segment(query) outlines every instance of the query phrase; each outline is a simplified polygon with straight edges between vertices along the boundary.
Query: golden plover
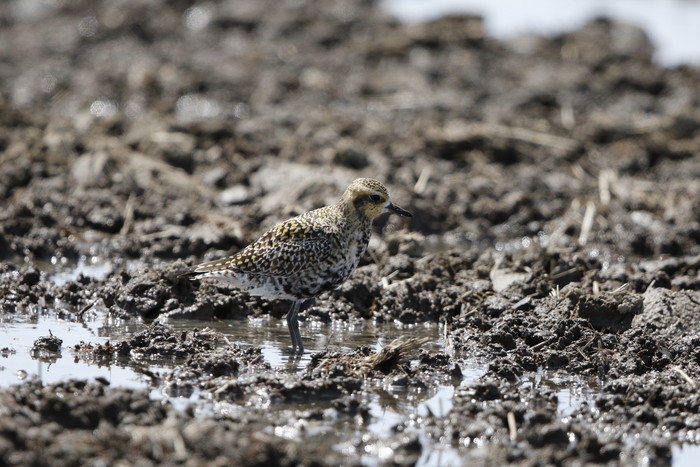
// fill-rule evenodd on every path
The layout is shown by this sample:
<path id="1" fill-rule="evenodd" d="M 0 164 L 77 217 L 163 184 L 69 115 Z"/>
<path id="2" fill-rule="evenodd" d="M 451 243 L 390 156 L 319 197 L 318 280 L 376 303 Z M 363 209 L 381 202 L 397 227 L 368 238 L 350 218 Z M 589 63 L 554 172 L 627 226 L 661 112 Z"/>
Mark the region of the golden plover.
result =
<path id="1" fill-rule="evenodd" d="M 351 183 L 337 203 L 308 212 L 277 225 L 235 255 L 219 260 L 203 263 L 193 267 L 178 277 L 197 279 L 216 279 L 233 285 L 242 291 L 269 299 L 283 299 L 293 301 L 286 318 L 292 342 L 292 351 L 301 354 L 304 350 L 298 324 L 297 315 L 303 302 L 337 286 L 346 280 L 356 268 L 368 245 L 373 219 L 385 212 L 392 212 L 402 216 L 412 217 L 411 213 L 393 204 L 384 185 L 373 179 L 360 178 Z"/>

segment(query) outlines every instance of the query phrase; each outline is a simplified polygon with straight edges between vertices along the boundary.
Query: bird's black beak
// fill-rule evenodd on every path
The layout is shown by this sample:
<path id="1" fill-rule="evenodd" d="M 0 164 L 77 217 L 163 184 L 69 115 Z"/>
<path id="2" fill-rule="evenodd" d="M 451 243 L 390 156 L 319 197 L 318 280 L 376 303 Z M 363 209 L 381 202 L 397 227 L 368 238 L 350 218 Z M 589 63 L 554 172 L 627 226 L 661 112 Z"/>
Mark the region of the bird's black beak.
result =
<path id="1" fill-rule="evenodd" d="M 389 210 L 401 216 L 408 217 L 413 217 L 413 215 L 408 211 L 401 208 L 397 206 L 392 203 L 390 203 L 385 207 Z"/>

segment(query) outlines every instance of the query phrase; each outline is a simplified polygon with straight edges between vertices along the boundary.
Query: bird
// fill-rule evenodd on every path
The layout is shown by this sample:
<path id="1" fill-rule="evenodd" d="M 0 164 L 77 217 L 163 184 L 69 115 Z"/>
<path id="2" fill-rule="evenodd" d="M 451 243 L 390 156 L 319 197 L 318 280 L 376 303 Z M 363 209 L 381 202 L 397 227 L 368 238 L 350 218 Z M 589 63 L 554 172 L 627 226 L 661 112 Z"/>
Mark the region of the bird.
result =
<path id="1" fill-rule="evenodd" d="M 190 267 L 177 277 L 193 279 L 214 279 L 228 284 L 250 295 L 272 300 L 290 300 L 292 304 L 286 316 L 286 320 L 292 343 L 292 353 L 302 355 L 304 349 L 298 325 L 298 313 L 302 304 L 326 291 L 332 290 L 348 279 L 358 265 L 367 248 L 371 233 L 373 219 L 386 212 L 406 217 L 414 217 L 410 212 L 395 205 L 391 200 L 385 186 L 379 181 L 368 178 L 358 178 L 350 184 L 336 203 L 310 211 L 275 225 L 256 240 L 234 255 L 217 260 L 206 262 Z"/>

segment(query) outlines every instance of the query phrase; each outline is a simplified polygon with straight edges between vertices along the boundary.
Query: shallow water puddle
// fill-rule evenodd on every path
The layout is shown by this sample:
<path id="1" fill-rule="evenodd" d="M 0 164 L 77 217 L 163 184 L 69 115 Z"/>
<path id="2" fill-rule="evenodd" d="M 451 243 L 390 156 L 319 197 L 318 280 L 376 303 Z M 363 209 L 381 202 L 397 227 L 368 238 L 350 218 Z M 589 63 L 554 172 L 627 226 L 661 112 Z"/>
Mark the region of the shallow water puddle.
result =
<path id="1" fill-rule="evenodd" d="M 359 346 L 368 346 L 374 351 L 378 351 L 395 339 L 404 335 L 420 338 L 425 337 L 431 339 L 422 347 L 434 350 L 442 349 L 444 345 L 437 327 L 433 325 L 414 325 L 410 326 L 367 322 L 352 323 L 336 322 L 330 325 L 316 322 L 305 322 L 300 327 L 306 351 L 302 356 L 291 355 L 291 344 L 286 322 L 272 318 L 255 318 L 247 320 L 225 320 L 209 321 L 187 320 L 169 320 L 165 321 L 170 328 L 177 331 L 208 328 L 223 334 L 232 342 L 239 344 L 260 347 L 265 358 L 273 368 L 297 371 L 304 369 L 308 364 L 313 353 L 325 350 L 347 352 Z"/>
<path id="2" fill-rule="evenodd" d="M 45 311 L 38 313 L 11 315 L 0 315 L 0 386 L 4 387 L 19 383 L 26 379 L 37 378 L 43 382 L 49 384 L 72 378 L 90 380 L 102 377 L 115 386 L 138 388 L 144 388 L 143 377 L 130 368 L 124 366 L 91 364 L 74 357 L 70 349 L 82 341 L 98 344 L 123 338 L 129 334 L 143 328 L 144 324 L 132 323 L 110 324 L 102 318 L 80 322 L 71 320 L 52 311 Z M 62 339 L 61 353 L 47 354 L 43 359 L 32 355 L 33 344 L 37 339 L 52 335 Z"/>
<path id="3" fill-rule="evenodd" d="M 102 377 L 114 386 L 136 388 L 151 388 L 151 399 L 165 399 L 181 410 L 192 404 L 200 414 L 246 410 L 233 404 L 216 404 L 204 398 L 198 390 L 186 396 L 180 397 L 165 394 L 163 387 L 152 387 L 146 377 L 133 367 L 116 364 L 107 365 L 91 364 L 75 356 L 71 348 L 81 342 L 96 344 L 122 340 L 145 328 L 146 324 L 137 320 L 112 322 L 104 313 L 93 312 L 80 323 L 73 316 L 46 310 L 40 312 L 12 315 L 0 315 L 0 387 L 6 387 L 30 378 L 37 378 L 48 384 L 71 378 L 91 380 Z M 427 337 L 431 340 L 423 347 L 439 352 L 445 347 L 439 326 L 379 324 L 369 322 L 324 324 L 307 322 L 302 325 L 302 333 L 308 350 L 301 358 L 290 355 L 288 332 L 284 320 L 257 318 L 248 320 L 206 321 L 166 321 L 169 327 L 177 331 L 208 328 L 223 333 L 231 342 L 260 347 L 265 358 L 275 369 L 291 372 L 301 371 L 309 364 L 312 353 L 325 349 L 349 351 L 359 345 L 366 345 L 377 351 L 399 336 Z M 391 448 L 382 442 L 396 434 L 396 425 L 404 425 L 418 435 L 422 448 L 417 466 L 461 465 L 459 451 L 451 446 L 430 439 L 421 428 L 422 417 L 432 414 L 437 417 L 447 416 L 451 410 L 456 386 L 439 382 L 433 388 L 417 393 L 394 387 L 376 388 L 367 394 L 372 421 L 366 426 L 367 434 L 376 441 L 367 443 L 362 461 L 365 465 L 381 465 L 391 454 Z M 590 400 L 597 390 L 595 382 L 567 380 L 545 370 L 525 376 L 522 382 L 533 387 L 545 386 L 557 392 L 559 416 L 567 417 L 583 403 Z M 346 441 L 356 435 L 357 426 L 351 423 L 335 423 L 329 422 L 305 434 L 331 442 L 333 449 L 341 451 L 356 449 Z M 40 359 L 32 355 L 33 341 L 52 334 L 63 340 L 61 353 Z M 700 453 L 700 447 L 684 445 L 673 447 L 674 466 L 694 465 Z M 486 364 L 468 361 L 462 364 L 462 385 L 476 384 L 486 370 Z M 152 372 L 167 372 L 172 364 L 150 364 L 144 365 Z"/>
<path id="4" fill-rule="evenodd" d="M 47 265 L 47 269 L 50 268 L 56 271 L 48 276 L 49 280 L 58 286 L 62 286 L 71 281 L 75 281 L 80 275 L 98 280 L 104 280 L 112 270 L 112 264 L 97 256 L 81 256 L 75 264 L 69 264 L 66 258 L 57 259 L 54 256 L 51 261 L 51 265 Z"/>
<path id="5" fill-rule="evenodd" d="M 374 421 L 368 425 L 368 431 L 383 441 L 390 437 L 396 425 L 408 422 L 418 434 L 422 447 L 421 455 L 416 465 L 424 467 L 431 466 L 457 466 L 462 464 L 458 450 L 448 445 L 441 444 L 430 439 L 420 428 L 421 417 L 425 416 L 431 413 L 438 417 L 445 417 L 452 408 L 455 387 L 451 385 L 439 385 L 436 392 L 428 398 L 417 404 L 404 403 L 401 412 L 396 411 L 381 402 L 381 396 L 376 396 L 370 405 L 371 413 Z M 392 450 L 387 446 L 379 446 L 361 458 L 364 465 L 380 465 L 380 461 L 391 461 Z M 465 379 L 462 384 L 467 384 L 470 372 L 464 372 Z M 482 373 L 470 375 L 476 380 Z"/>
<path id="6" fill-rule="evenodd" d="M 558 406 L 557 407 L 559 415 L 563 417 L 568 417 L 585 402 L 591 401 L 594 396 L 599 393 L 599 385 L 595 378 L 585 380 L 579 377 L 563 378 L 560 373 L 546 370 L 540 370 L 530 376 L 525 376 L 524 378 L 527 384 L 534 388 L 543 386 L 556 392 Z"/>
<path id="7" fill-rule="evenodd" d="M 392 324 L 378 324 L 370 322 L 350 323 L 339 322 L 328 325 L 308 321 L 302 324 L 301 332 L 308 351 L 299 358 L 290 354 L 290 341 L 285 321 L 266 318 L 257 318 L 244 321 L 196 321 L 180 320 L 167 322 L 172 329 L 179 331 L 206 327 L 222 333 L 232 342 L 260 347 L 264 356 L 273 368 L 291 372 L 301 371 L 309 364 L 312 353 L 323 350 L 349 351 L 360 345 L 367 345 L 376 352 L 393 340 L 403 335 L 429 338 L 424 348 L 440 351 L 444 348 L 441 331 L 436 325 L 421 325 L 403 326 Z M 446 416 L 451 409 L 455 387 L 451 385 L 438 384 L 436 388 L 417 394 L 397 388 L 377 388 L 369 393 L 369 407 L 372 420 L 365 428 L 369 436 L 376 440 L 368 442 L 361 460 L 364 465 L 373 466 L 389 460 L 394 450 L 381 443 L 393 434 L 395 426 L 403 423 L 412 425 L 421 442 L 422 450 L 417 466 L 461 465 L 458 451 L 450 446 L 441 445 L 430 440 L 420 428 L 420 418 L 431 413 L 439 417 Z M 352 423 L 342 421 L 337 423 L 329 422 L 320 427 L 306 428 L 306 436 L 312 438 L 314 443 L 330 443 L 331 448 L 341 452 L 353 452 L 357 448 L 347 439 L 353 439 L 357 429 Z M 197 401 L 190 397 L 187 402 L 195 402 L 199 410 L 208 413 L 215 411 L 226 413 L 236 412 L 239 408 L 232 404 L 220 404 L 215 408 L 203 401 Z M 462 384 L 473 384 L 485 371 L 485 365 L 475 365 L 462 368 L 463 376 Z M 296 426 L 278 427 L 277 435 L 288 437 L 299 436 Z"/>

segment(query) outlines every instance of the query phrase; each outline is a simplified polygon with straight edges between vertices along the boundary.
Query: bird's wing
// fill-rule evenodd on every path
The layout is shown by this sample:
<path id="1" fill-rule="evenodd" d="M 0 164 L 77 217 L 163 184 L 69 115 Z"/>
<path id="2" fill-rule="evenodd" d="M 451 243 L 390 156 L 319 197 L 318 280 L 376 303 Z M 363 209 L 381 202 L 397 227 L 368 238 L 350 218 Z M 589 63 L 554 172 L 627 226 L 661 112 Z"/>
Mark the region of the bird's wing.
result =
<path id="1" fill-rule="evenodd" d="M 291 219 L 272 228 L 257 240 L 238 253 L 227 258 L 198 265 L 193 272 L 199 274 L 227 269 L 247 273 L 281 277 L 290 276 L 315 266 L 328 259 L 337 243 L 334 233 L 326 227 L 310 225 L 297 219 Z"/>

